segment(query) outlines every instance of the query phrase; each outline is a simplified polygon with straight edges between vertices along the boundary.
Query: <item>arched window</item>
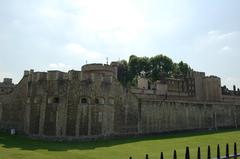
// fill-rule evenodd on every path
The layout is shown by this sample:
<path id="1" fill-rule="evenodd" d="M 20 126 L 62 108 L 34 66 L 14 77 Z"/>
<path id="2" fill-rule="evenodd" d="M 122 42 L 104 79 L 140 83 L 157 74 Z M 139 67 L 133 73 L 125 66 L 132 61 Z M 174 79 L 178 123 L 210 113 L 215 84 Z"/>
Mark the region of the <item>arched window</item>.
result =
<path id="1" fill-rule="evenodd" d="M 87 98 L 81 98 L 81 103 L 83 104 L 87 104 Z"/>
<path id="2" fill-rule="evenodd" d="M 48 104 L 57 103 L 59 103 L 59 97 L 48 97 Z"/>
<path id="3" fill-rule="evenodd" d="M 105 104 L 105 101 L 103 97 L 100 97 L 95 99 L 95 104 Z"/>
<path id="4" fill-rule="evenodd" d="M 97 97 L 95 100 L 95 104 L 99 104 L 99 99 Z"/>
<path id="5" fill-rule="evenodd" d="M 53 103 L 59 103 L 59 97 L 54 97 L 53 99 Z"/>

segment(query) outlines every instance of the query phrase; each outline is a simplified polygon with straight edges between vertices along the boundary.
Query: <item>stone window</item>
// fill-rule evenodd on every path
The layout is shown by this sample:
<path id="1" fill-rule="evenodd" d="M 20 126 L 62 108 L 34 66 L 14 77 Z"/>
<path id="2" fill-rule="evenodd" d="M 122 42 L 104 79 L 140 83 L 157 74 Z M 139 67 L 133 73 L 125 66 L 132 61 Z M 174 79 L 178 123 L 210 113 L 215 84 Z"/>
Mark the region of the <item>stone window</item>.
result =
<path id="1" fill-rule="evenodd" d="M 87 98 L 81 98 L 81 103 L 83 104 L 87 104 Z"/>
<path id="2" fill-rule="evenodd" d="M 53 99 L 53 103 L 59 103 L 59 97 L 54 97 Z"/>
<path id="3" fill-rule="evenodd" d="M 105 104 L 105 99 L 103 97 L 99 97 L 95 99 L 95 104 Z"/>
<path id="4" fill-rule="evenodd" d="M 59 97 L 49 97 L 48 100 L 48 104 L 55 103 L 59 103 Z"/>
<path id="5" fill-rule="evenodd" d="M 95 104 L 99 104 L 100 103 L 98 98 L 95 99 Z"/>

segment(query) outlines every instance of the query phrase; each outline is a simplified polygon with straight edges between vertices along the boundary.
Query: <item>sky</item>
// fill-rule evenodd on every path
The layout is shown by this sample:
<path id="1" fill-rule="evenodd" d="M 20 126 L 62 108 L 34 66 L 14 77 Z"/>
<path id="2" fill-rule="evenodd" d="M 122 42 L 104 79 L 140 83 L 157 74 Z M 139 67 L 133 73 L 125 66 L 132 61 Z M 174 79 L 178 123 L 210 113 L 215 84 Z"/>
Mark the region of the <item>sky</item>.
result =
<path id="1" fill-rule="evenodd" d="M 159 54 L 163 54 L 173 59 L 174 62 L 184 61 L 190 65 L 194 70 L 199 71 L 206 72 L 206 75 L 215 75 L 221 78 L 223 85 L 227 85 L 231 90 L 234 83 L 240 89 L 240 0 L 203 0 L 199 1 L 189 0 L 91 0 L 43 0 L 39 1 L 35 0 L 10 0 L 0 2 L 0 82 L 5 77 L 11 77 L 16 84 L 22 78 L 24 70 L 34 69 L 36 71 L 58 70 L 67 71 L 72 69 L 81 70 L 81 66 L 87 63 L 106 63 L 107 56 L 110 62 L 124 59 L 128 60 L 129 56 L 133 54 L 139 56 L 146 56 L 150 57 Z"/>

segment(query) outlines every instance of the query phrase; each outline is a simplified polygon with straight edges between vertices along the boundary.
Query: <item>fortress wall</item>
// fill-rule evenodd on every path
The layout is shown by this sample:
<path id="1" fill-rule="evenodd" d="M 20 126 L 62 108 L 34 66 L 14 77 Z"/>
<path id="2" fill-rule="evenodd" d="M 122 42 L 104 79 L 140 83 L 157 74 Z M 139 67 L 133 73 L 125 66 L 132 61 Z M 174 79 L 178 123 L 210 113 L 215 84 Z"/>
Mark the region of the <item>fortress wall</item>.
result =
<path id="1" fill-rule="evenodd" d="M 212 129 L 226 127 L 233 127 L 240 126 L 239 117 L 240 117 L 239 113 L 235 113 L 240 111 L 240 105 L 234 105 L 218 103 L 209 103 L 181 102 L 165 101 L 161 102 L 161 101 L 142 100 L 141 105 L 141 116 L 140 121 L 141 133 L 150 133 L 161 132 L 182 130 L 193 129 Z"/>
<path id="2" fill-rule="evenodd" d="M 76 127 L 76 136 L 86 136 L 88 135 L 89 115 L 89 108 L 90 110 L 89 104 L 82 104 L 78 106 L 78 110 L 77 115 L 78 113 L 77 121 L 79 121 L 75 124 L 77 124 Z"/>
<path id="3" fill-rule="evenodd" d="M 38 77 L 33 75 L 31 80 L 28 80 L 28 101 L 27 103 L 30 109 L 28 110 L 30 111 L 29 118 L 29 133 L 33 134 L 37 134 L 39 133 L 39 129 L 40 113 L 40 108 L 41 104 L 44 100 L 41 95 L 42 91 L 41 85 L 45 86 L 44 85 L 47 83 L 40 83 L 36 81 L 34 77 Z"/>
<path id="4" fill-rule="evenodd" d="M 236 96 L 226 95 L 222 95 L 222 101 L 225 102 L 232 103 L 236 103 L 240 104 L 240 96 Z"/>
<path id="5" fill-rule="evenodd" d="M 66 123 L 64 118 L 67 116 L 64 114 L 66 102 L 65 97 L 66 99 L 66 81 L 64 78 L 65 73 L 57 71 L 49 71 L 48 73 L 42 72 L 33 72 L 28 75 L 27 91 L 28 97 L 26 101 L 25 110 L 26 108 L 25 115 L 27 120 L 24 122 L 25 127 L 24 129 L 25 133 L 35 135 L 40 135 L 59 136 L 64 135 L 65 127 Z"/>
<path id="6" fill-rule="evenodd" d="M 82 136 L 90 136 L 107 135 L 114 132 L 113 124 L 114 120 L 114 106 L 118 102 L 110 104 L 110 100 L 111 101 L 115 102 L 118 96 L 113 94 L 120 92 L 117 90 L 113 91 L 113 88 L 120 88 L 113 85 L 115 84 L 104 75 L 98 72 L 99 73 L 92 73 L 92 80 L 72 80 L 68 81 L 67 110 L 67 121 L 66 136 L 71 136 L 75 137 Z M 86 73 L 84 71 L 83 75 Z"/>
<path id="7" fill-rule="evenodd" d="M 13 92 L 7 95 L 0 95 L 0 128 L 3 130 L 8 130 L 12 128 L 14 128 L 18 131 L 23 133 L 25 117 L 24 115 L 25 113 L 25 108 L 27 96 L 26 91 L 27 93 L 27 77 L 24 77 L 16 86 Z"/>
<path id="8" fill-rule="evenodd" d="M 116 135 L 137 134 L 154 133 L 183 130 L 202 129 L 212 129 L 224 127 L 233 127 L 240 126 L 240 104 L 235 103 L 230 101 L 226 102 L 207 102 L 201 101 L 193 102 L 194 98 L 180 97 L 172 97 L 158 96 L 148 92 L 139 92 L 136 88 L 136 91 L 125 89 L 113 75 L 99 71 L 89 73 L 92 79 L 88 80 L 84 79 L 85 72 L 71 71 L 70 75 L 57 71 L 53 71 L 48 73 L 36 72 L 32 71 L 25 75 L 11 95 L 0 96 L 0 127 L 3 129 L 15 128 L 19 131 L 23 131 L 30 135 L 57 137 L 82 138 L 86 138 Z"/>
<path id="9" fill-rule="evenodd" d="M 138 103 L 138 99 L 132 94 L 128 92 L 127 92 L 124 97 L 124 101 L 125 100 L 123 105 L 124 111 L 124 115 L 118 117 L 121 118 L 118 120 L 124 120 L 124 122 L 121 128 L 121 133 L 125 133 L 134 134 L 138 132 L 139 130 L 139 125 L 138 118 L 140 118 L 140 114 L 139 109 L 140 111 L 140 105 Z"/>

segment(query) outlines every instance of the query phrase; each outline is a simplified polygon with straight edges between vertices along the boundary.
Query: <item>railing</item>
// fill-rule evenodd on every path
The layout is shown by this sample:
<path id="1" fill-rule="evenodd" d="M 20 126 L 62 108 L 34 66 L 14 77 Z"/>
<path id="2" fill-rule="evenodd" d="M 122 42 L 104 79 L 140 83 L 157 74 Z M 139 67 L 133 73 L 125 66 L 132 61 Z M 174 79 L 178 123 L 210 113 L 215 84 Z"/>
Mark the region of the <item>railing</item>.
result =
<path id="1" fill-rule="evenodd" d="M 210 145 L 208 146 L 207 151 L 207 159 L 232 159 L 230 158 L 236 159 L 240 157 L 240 152 L 238 155 L 237 150 L 237 145 L 238 144 L 234 143 L 234 153 L 233 155 L 229 155 L 229 146 L 230 145 L 226 144 L 226 151 L 225 156 L 221 156 L 220 153 L 220 147 L 218 143 L 217 148 L 217 154 L 216 158 L 211 158 L 211 150 Z M 190 151 L 188 146 L 187 145 L 185 155 L 185 159 L 190 159 Z M 201 149 L 202 148 L 198 147 L 197 155 L 197 159 L 205 159 L 205 157 L 201 157 Z M 173 152 L 173 159 L 177 159 L 177 153 L 175 149 Z M 164 159 L 164 155 L 162 151 L 160 154 L 160 159 Z M 150 159 L 148 154 L 146 154 L 145 159 Z M 130 155 L 129 159 L 133 159 Z M 192 159 L 194 159 L 193 157 Z"/>

